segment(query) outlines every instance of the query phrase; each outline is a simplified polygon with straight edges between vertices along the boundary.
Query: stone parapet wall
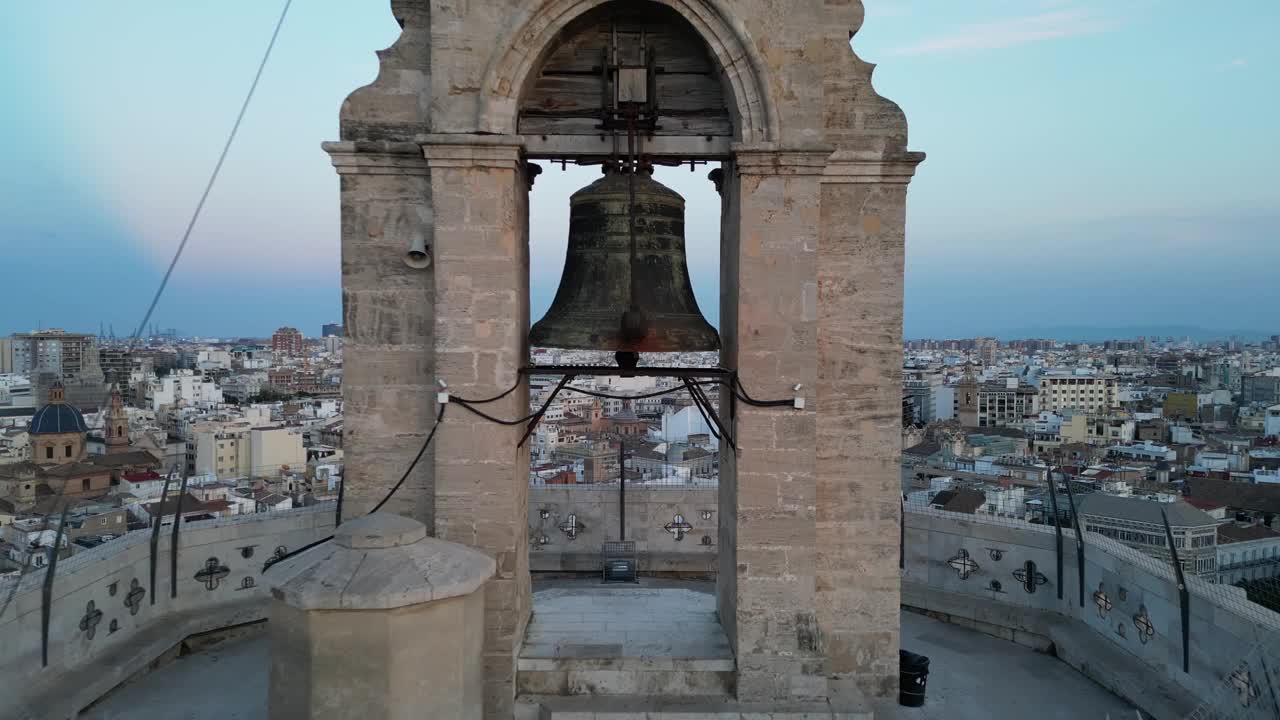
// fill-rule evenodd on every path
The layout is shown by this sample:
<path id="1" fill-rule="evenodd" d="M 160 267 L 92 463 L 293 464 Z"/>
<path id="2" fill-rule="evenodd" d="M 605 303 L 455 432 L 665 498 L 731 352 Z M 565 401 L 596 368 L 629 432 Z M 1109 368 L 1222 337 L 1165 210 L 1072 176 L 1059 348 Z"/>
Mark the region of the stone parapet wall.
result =
<path id="1" fill-rule="evenodd" d="M 627 540 L 636 541 L 639 572 L 714 575 L 717 567 L 717 542 L 718 488 L 714 486 L 628 486 L 625 495 Z M 618 485 L 578 486 L 535 486 L 530 488 L 528 519 L 530 538 L 530 569 L 534 572 L 601 572 L 601 543 L 619 539 L 619 498 Z M 574 516 L 574 526 L 569 524 L 569 515 Z M 683 524 L 676 521 L 677 514 L 684 520 Z"/>
<path id="2" fill-rule="evenodd" d="M 1038 649 L 1052 649 L 1061 659 L 1157 718 L 1183 718 L 1199 705 L 1232 711 L 1231 718 L 1271 718 L 1277 707 L 1267 688 L 1280 680 L 1270 668 L 1280 664 L 1280 615 L 1248 601 L 1242 590 L 1188 577 L 1189 667 L 1183 672 L 1183 635 L 1179 591 L 1172 567 L 1095 533 L 1084 534 L 1084 600 L 1082 606 L 1074 531 L 1064 530 L 1062 577 L 1058 578 L 1054 527 L 928 509 L 905 512 L 902 605 Z"/>
<path id="3" fill-rule="evenodd" d="M 272 575 L 263 573 L 263 564 L 282 547 L 287 552 L 332 534 L 335 506 L 328 502 L 309 508 L 182 524 L 179 532 L 176 597 L 171 597 L 171 527 L 162 528 L 156 559 L 157 574 L 154 599 L 150 585 L 150 530 L 139 530 L 60 562 L 51 588 L 48 636 L 48 666 L 42 666 L 42 597 L 45 569 L 34 570 L 21 579 L 0 582 L 0 606 L 8 605 L 0 619 L 4 650 L 0 655 L 0 719 L 71 717 L 192 634 L 265 619 Z"/>

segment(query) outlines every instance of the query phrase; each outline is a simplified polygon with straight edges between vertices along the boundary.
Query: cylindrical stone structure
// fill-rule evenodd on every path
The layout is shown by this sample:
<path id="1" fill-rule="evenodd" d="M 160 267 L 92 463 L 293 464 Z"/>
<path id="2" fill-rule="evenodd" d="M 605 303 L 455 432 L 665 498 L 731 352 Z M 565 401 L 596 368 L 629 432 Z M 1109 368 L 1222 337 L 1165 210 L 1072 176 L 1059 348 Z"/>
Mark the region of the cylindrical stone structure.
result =
<path id="1" fill-rule="evenodd" d="M 429 537 L 422 522 L 389 513 L 374 513 L 341 524 L 330 543 L 278 564 L 269 573 L 277 577 L 268 623 L 271 646 L 269 709 L 271 720 L 360 718 L 364 720 L 477 720 L 483 716 L 484 583 L 495 573 L 495 560 L 473 548 Z"/>

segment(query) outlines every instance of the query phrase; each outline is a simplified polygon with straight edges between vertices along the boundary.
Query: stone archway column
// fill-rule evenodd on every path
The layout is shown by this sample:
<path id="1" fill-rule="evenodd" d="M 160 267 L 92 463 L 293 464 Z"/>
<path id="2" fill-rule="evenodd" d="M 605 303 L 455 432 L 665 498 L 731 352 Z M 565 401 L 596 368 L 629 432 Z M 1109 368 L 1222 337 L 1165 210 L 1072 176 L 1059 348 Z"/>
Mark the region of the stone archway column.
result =
<path id="1" fill-rule="evenodd" d="M 893 696 L 897 689 L 900 622 L 899 524 L 900 520 L 901 386 L 906 187 L 924 153 L 909 153 L 886 159 L 879 153 L 840 151 L 830 157 L 821 180 L 821 234 L 818 249 L 817 339 L 816 594 L 817 617 L 832 699 Z"/>
<path id="2" fill-rule="evenodd" d="M 528 195 L 531 174 L 522 158 L 519 137 L 499 135 L 435 134 L 418 137 L 428 169 L 434 216 L 432 245 L 435 267 L 433 342 L 437 376 L 448 384 L 448 393 L 476 400 L 497 395 L 515 384 L 528 357 Z M 528 448 L 516 450 L 524 425 L 504 426 L 486 421 L 456 404 L 449 408 L 435 442 L 435 536 L 480 549 L 496 559 L 497 573 L 485 592 L 485 718 L 511 718 L 515 694 L 515 664 L 531 607 L 527 544 Z M 488 414 L 509 420 L 529 414 L 527 384 L 481 409 Z"/>
<path id="3" fill-rule="evenodd" d="M 433 335 L 434 269 L 412 269 L 402 261 L 412 236 L 428 237 L 433 216 L 429 169 L 416 142 L 345 141 L 323 143 L 341 179 L 341 270 L 345 334 L 343 350 L 344 448 L 344 517 L 360 516 L 379 502 L 408 468 L 429 431 L 435 415 Z M 432 474 L 433 451 L 429 450 L 384 510 L 416 518 L 431 528 L 435 525 Z"/>
<path id="4" fill-rule="evenodd" d="M 830 147 L 779 150 L 773 147 L 737 146 L 733 162 L 726 164 L 723 186 L 724 227 L 722 269 L 727 284 L 722 291 L 723 363 L 738 370 L 749 393 L 756 398 L 791 398 L 798 393 L 807 400 L 803 409 L 738 407 L 736 422 L 737 454 L 722 449 L 719 602 L 720 618 L 734 646 L 738 665 L 737 692 L 741 702 L 826 700 L 826 686 L 821 670 L 815 609 L 815 385 L 817 377 L 817 298 L 821 178 Z"/>

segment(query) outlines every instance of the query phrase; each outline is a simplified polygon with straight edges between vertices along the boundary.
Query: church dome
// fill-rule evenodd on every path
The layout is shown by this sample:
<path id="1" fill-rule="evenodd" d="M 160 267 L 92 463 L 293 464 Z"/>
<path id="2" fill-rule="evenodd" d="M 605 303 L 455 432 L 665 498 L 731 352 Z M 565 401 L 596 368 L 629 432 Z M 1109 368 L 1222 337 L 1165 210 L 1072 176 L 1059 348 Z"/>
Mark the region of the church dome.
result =
<path id="1" fill-rule="evenodd" d="M 81 412 L 76 408 L 66 403 L 63 398 L 63 389 L 60 383 L 56 383 L 52 390 L 50 403 L 39 409 L 32 418 L 29 428 L 29 434 L 34 435 L 42 434 L 87 433 L 88 429 Z"/>

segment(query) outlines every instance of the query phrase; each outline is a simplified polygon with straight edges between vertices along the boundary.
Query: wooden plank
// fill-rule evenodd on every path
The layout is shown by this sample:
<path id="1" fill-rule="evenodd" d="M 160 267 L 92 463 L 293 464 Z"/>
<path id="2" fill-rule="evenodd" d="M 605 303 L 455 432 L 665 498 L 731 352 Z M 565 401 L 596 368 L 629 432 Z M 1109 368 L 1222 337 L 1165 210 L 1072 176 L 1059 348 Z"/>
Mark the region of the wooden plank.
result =
<path id="1" fill-rule="evenodd" d="M 581 135 L 525 135 L 525 155 L 532 159 L 561 158 L 576 158 L 591 159 L 609 157 L 612 143 L 594 138 L 585 138 Z M 644 150 L 647 154 L 660 157 L 714 159 L 724 159 L 730 156 L 731 136 L 700 137 L 688 136 L 660 136 L 644 142 Z"/>
<path id="2" fill-rule="evenodd" d="M 599 119 L 588 117 L 572 117 L 537 115 L 522 115 L 519 122 L 519 133 L 526 135 L 600 135 Z M 684 135 L 689 136 L 729 136 L 733 134 L 732 124 L 727 115 L 719 116 L 697 115 L 684 116 L 660 115 L 658 120 L 659 128 L 654 134 L 660 136 Z"/>
<path id="3" fill-rule="evenodd" d="M 638 62 L 639 32 L 640 27 L 646 28 L 646 43 L 654 56 L 656 64 L 671 72 L 712 73 L 717 69 L 703 40 L 693 30 L 660 22 L 634 23 L 620 22 L 619 27 L 619 42 L 621 57 L 624 62 Z M 563 35 L 556 48 L 543 65 L 543 72 L 589 72 L 600 65 L 603 50 L 611 45 L 611 37 L 608 23 L 601 22 L 575 32 L 571 29 Z"/>
<path id="4" fill-rule="evenodd" d="M 602 81 L 598 76 L 556 74 L 539 77 L 522 105 L 521 112 L 575 112 L 597 115 L 601 107 Z M 720 113 L 727 116 L 723 89 L 717 77 L 701 74 L 663 74 L 656 76 L 659 111 Z"/>

